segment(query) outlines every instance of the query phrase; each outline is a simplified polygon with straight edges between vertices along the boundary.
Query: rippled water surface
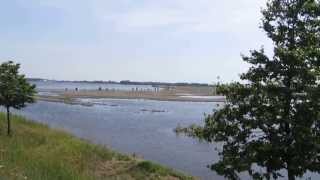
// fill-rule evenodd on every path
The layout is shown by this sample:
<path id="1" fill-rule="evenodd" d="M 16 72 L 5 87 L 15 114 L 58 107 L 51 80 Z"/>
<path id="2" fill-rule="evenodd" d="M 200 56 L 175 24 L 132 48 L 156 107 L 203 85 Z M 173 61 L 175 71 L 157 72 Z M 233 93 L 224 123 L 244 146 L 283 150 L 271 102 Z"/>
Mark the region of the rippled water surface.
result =
<path id="1" fill-rule="evenodd" d="M 91 102 L 95 106 L 88 107 L 77 105 L 68 105 L 60 103 L 44 102 L 41 101 L 28 107 L 19 113 L 31 119 L 48 124 L 53 127 L 65 129 L 80 137 L 91 140 L 96 143 L 107 145 L 116 150 L 125 153 L 132 154 L 134 153 L 142 157 L 202 178 L 203 179 L 223 179 L 205 167 L 218 158 L 212 145 L 201 143 L 191 138 L 176 136 L 173 130 L 178 124 L 183 125 L 189 125 L 192 123 L 201 123 L 205 113 L 210 113 L 216 107 L 216 103 L 175 102 L 170 102 L 143 100 L 100 100 L 84 99 L 82 101 Z"/>
<path id="2" fill-rule="evenodd" d="M 206 168 L 206 165 L 218 160 L 217 152 L 214 151 L 215 146 L 211 144 L 203 143 L 191 138 L 178 136 L 172 131 L 178 124 L 185 126 L 195 123 L 201 124 L 205 113 L 210 113 L 217 107 L 217 103 L 181 102 L 173 102 L 141 100 L 81 99 L 81 101 L 92 103 L 94 105 L 89 107 L 78 105 L 69 105 L 61 103 L 43 102 L 41 101 L 29 106 L 22 111 L 16 112 L 36 121 L 48 124 L 53 127 L 62 128 L 74 134 L 79 137 L 87 139 L 95 143 L 103 144 L 123 153 L 133 154 L 134 153 L 148 160 L 151 160 L 198 177 L 202 179 L 208 179 L 219 180 L 224 178 Z M 311 179 L 318 179 L 319 175 L 311 174 Z M 243 179 L 249 179 L 245 175 Z"/>

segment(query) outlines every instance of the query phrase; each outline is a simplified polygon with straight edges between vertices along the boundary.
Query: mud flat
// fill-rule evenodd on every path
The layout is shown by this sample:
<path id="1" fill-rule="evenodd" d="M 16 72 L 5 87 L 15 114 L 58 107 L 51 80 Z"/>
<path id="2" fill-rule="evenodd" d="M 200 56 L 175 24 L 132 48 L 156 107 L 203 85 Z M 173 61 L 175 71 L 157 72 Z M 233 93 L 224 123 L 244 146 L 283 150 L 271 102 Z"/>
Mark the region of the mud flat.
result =
<path id="1" fill-rule="evenodd" d="M 226 97 L 220 96 L 214 96 L 214 91 L 213 87 L 204 87 L 182 86 L 176 87 L 166 87 L 158 89 L 150 90 L 146 90 L 132 89 L 131 91 L 117 90 L 104 89 L 96 90 L 80 90 L 82 89 L 75 90 L 57 91 L 49 92 L 53 95 L 39 94 L 37 99 L 41 100 L 70 103 L 79 103 L 76 99 L 85 98 L 99 98 L 122 99 L 143 99 L 163 101 L 176 101 L 199 102 L 224 102 Z"/>

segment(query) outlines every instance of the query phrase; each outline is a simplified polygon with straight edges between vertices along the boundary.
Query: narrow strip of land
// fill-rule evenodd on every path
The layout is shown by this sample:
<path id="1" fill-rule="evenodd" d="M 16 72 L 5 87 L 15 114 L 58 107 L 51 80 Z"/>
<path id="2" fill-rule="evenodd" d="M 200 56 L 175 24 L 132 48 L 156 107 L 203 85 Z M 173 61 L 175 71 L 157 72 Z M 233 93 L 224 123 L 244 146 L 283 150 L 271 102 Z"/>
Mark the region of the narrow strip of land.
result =
<path id="1" fill-rule="evenodd" d="M 65 102 L 76 103 L 75 99 L 84 98 L 99 98 L 122 99 L 143 99 L 163 101 L 178 101 L 201 102 L 224 102 L 225 98 L 221 96 L 215 96 L 215 91 L 213 87 L 204 87 L 182 86 L 176 87 L 160 88 L 162 89 L 157 91 L 153 90 L 145 90 L 133 89 L 130 91 L 125 91 L 108 89 L 92 90 L 83 90 L 79 89 L 75 90 L 55 91 L 51 92 L 56 96 L 40 95 L 39 94 L 38 99 L 43 100 L 50 101 Z"/>

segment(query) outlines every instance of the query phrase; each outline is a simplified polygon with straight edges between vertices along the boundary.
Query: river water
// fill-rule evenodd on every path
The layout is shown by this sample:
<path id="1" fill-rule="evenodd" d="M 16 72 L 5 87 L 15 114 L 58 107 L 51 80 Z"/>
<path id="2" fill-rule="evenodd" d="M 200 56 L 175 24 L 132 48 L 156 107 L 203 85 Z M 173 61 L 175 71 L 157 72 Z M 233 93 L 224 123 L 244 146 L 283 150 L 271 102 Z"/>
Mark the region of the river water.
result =
<path id="1" fill-rule="evenodd" d="M 173 131 L 178 125 L 183 126 L 187 126 L 194 123 L 199 124 L 203 123 L 204 113 L 210 113 L 223 105 L 222 103 L 204 102 L 175 102 L 144 100 L 90 99 L 78 99 L 78 101 L 86 102 L 94 106 L 70 105 L 66 104 L 41 101 L 31 105 L 22 110 L 14 112 L 35 121 L 43 123 L 55 128 L 63 129 L 77 136 L 88 140 L 94 143 L 101 144 L 120 152 L 128 154 L 135 154 L 145 159 L 153 161 L 197 177 L 206 180 L 222 180 L 224 178 L 209 170 L 206 166 L 218 160 L 218 155 L 215 149 L 220 147 L 216 144 L 208 144 L 189 137 L 177 136 Z M 37 88 L 40 93 L 50 93 L 51 90 L 63 90 L 66 88 L 73 89 L 77 87 L 83 89 L 96 89 L 100 87 L 122 90 L 129 90 L 133 88 L 147 89 L 153 87 L 149 86 L 132 86 L 95 83 L 83 83 L 37 82 Z M 303 179 L 320 179 L 319 175 L 308 173 Z M 245 174 L 242 179 L 249 179 Z"/>
<path id="2" fill-rule="evenodd" d="M 214 146 L 188 137 L 178 136 L 172 130 L 178 125 L 186 126 L 194 123 L 201 124 L 205 113 L 210 113 L 213 109 L 217 107 L 217 103 L 183 102 L 173 102 L 142 100 L 123 100 L 101 99 L 84 99 L 81 101 L 89 101 L 95 105 L 89 107 L 78 105 L 69 105 L 61 103 L 44 102 L 40 101 L 27 107 L 21 111 L 15 112 L 35 121 L 47 124 L 55 128 L 62 128 L 72 133 L 77 136 L 99 144 L 105 145 L 120 152 L 130 154 L 135 154 L 144 158 L 184 172 L 204 179 L 224 179 L 208 169 L 206 166 L 217 160 L 217 154 L 214 150 Z"/>
<path id="3" fill-rule="evenodd" d="M 102 83 L 96 82 L 98 83 L 88 82 L 74 82 L 48 81 L 30 81 L 30 83 L 35 84 L 37 88 L 37 90 L 41 92 L 43 91 L 47 92 L 48 91 L 59 91 L 63 91 L 67 89 L 70 90 L 75 90 L 76 88 L 79 90 L 98 90 L 99 88 L 104 89 L 114 90 L 131 91 L 132 89 L 147 90 L 153 89 L 154 88 L 150 85 L 132 85 L 118 84 Z"/>

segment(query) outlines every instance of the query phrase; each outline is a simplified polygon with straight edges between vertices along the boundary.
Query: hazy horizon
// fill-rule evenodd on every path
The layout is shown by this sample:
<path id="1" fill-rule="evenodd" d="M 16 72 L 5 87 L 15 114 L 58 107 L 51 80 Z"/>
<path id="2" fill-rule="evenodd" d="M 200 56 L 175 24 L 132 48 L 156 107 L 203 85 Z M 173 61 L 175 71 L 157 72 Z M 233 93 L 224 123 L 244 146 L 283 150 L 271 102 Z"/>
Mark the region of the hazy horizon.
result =
<path id="1" fill-rule="evenodd" d="M 242 60 L 240 54 L 249 54 L 249 50 L 258 49 L 263 45 L 269 53 L 272 46 L 264 32 L 259 28 L 261 16 L 260 9 L 265 6 L 266 1 L 244 0 L 234 1 L 200 0 L 196 2 L 191 0 L 138 1 L 128 0 L 108 1 L 94 0 L 90 1 L 62 0 L 51 1 L 47 0 L 40 1 L 34 0 L 25 1 L 21 0 L 4 1 L 0 9 L 0 21 L 1 25 L 0 34 L 0 62 L 11 60 L 22 64 L 22 72 L 31 78 L 39 78 L 60 80 L 117 81 L 125 80 L 138 81 L 214 83 L 219 75 L 224 82 L 239 80 L 238 75 L 246 70 L 248 66 Z"/>
<path id="2" fill-rule="evenodd" d="M 113 82 L 120 83 L 122 81 L 138 82 L 141 83 L 150 83 L 148 82 L 157 83 L 187 83 L 192 84 L 190 83 L 203 84 L 210 84 L 208 85 L 215 83 L 215 82 L 208 83 L 192 82 L 185 81 L 173 82 L 157 81 L 134 81 L 129 79 L 125 79 L 117 81 L 113 80 L 107 80 L 109 79 L 103 80 L 72 80 L 56 79 L 39 78 L 35 77 L 27 77 L 28 79 L 33 80 L 41 80 L 54 81 L 58 81 L 75 82 Z"/>

